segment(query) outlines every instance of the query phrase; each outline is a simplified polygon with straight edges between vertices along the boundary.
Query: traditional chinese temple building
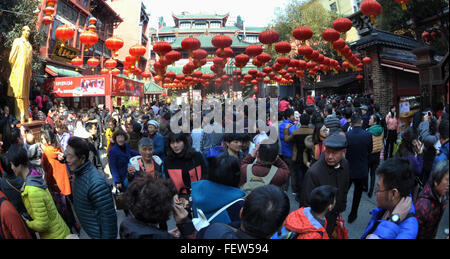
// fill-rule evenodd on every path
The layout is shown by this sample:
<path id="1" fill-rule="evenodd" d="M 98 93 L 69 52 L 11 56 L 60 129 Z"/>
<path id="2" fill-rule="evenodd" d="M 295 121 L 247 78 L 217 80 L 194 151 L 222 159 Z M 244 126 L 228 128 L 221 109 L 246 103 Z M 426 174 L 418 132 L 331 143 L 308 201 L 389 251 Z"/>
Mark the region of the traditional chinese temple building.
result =
<path id="1" fill-rule="evenodd" d="M 244 26 L 244 22 L 240 16 L 237 17 L 235 22 L 229 22 L 230 14 L 192 14 L 184 12 L 180 14 L 173 14 L 174 26 L 166 26 L 162 16 L 159 21 L 159 29 L 150 31 L 150 37 L 152 42 L 165 41 L 170 43 L 173 50 L 179 51 L 182 55 L 182 59 L 177 62 L 173 65 L 167 67 L 167 72 L 173 72 L 178 75 L 182 74 L 183 67 L 189 60 L 189 56 L 188 52 L 183 50 L 180 43 L 186 38 L 191 37 L 197 38 L 201 43 L 201 48 L 207 52 L 207 63 L 201 69 L 201 73 L 213 73 L 209 68 L 213 65 L 212 60 L 216 55 L 217 48 L 213 46 L 211 42 L 212 38 L 218 35 L 225 35 L 230 37 L 233 41 L 231 48 L 234 52 L 234 56 L 244 53 L 247 47 L 254 44 L 260 44 L 258 37 L 260 32 L 264 31 L 266 27 L 248 27 Z M 204 88 L 200 86 L 194 87 L 194 90 L 200 91 L 203 97 L 208 94 L 235 91 L 242 92 L 242 87 L 238 84 L 230 86 L 224 84 L 220 89 L 212 87 Z M 225 68 L 227 74 L 232 75 L 233 71 L 239 69 L 233 66 L 234 61 L 230 60 Z M 250 62 L 241 72 L 245 72 L 255 67 Z M 152 52 L 151 57 L 153 62 L 159 58 L 156 53 Z M 180 96 L 188 90 L 183 89 L 175 93 Z"/>

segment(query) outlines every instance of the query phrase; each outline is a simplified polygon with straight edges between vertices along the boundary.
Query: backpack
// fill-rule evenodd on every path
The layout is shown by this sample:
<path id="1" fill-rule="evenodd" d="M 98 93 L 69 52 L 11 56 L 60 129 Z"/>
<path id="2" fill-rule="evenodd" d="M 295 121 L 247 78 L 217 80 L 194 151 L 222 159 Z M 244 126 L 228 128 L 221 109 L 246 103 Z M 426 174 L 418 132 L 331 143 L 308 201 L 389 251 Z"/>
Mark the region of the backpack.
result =
<path id="1" fill-rule="evenodd" d="M 249 164 L 247 167 L 247 178 L 246 183 L 240 188 L 246 193 L 246 197 L 247 196 L 255 189 L 262 186 L 269 185 L 276 173 L 278 169 L 276 166 L 272 165 L 270 170 L 268 174 L 264 177 L 260 177 L 253 175 L 252 169 L 254 165 L 254 162 L 253 164 Z"/>

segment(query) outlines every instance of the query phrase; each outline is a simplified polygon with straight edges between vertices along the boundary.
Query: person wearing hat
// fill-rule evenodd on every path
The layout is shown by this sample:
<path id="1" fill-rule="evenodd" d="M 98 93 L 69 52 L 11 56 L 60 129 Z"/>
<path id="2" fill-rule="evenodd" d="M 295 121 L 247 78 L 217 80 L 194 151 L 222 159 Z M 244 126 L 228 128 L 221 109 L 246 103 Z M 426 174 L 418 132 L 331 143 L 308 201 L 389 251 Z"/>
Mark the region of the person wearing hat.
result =
<path id="1" fill-rule="evenodd" d="M 103 167 L 101 161 L 98 156 L 98 152 L 94 144 L 90 141 L 92 137 L 92 133 L 88 132 L 85 128 L 86 127 L 79 127 L 75 129 L 73 137 L 77 137 L 81 139 L 87 143 L 89 147 L 89 155 L 88 160 L 95 166 L 97 170 L 102 171 Z"/>
<path id="2" fill-rule="evenodd" d="M 309 207 L 310 195 L 313 189 L 319 186 L 326 185 L 330 185 L 338 188 L 336 196 L 336 205 L 326 216 L 327 224 L 326 231 L 330 237 L 336 225 L 336 221 L 339 215 L 346 210 L 348 188 L 350 180 L 349 173 L 349 164 L 345 157 L 347 150 L 347 138 L 341 134 L 336 133 L 327 137 L 324 142 L 326 149 L 322 154 L 317 162 L 314 163 L 307 171 L 303 180 L 299 202 L 301 207 Z"/>
<path id="3" fill-rule="evenodd" d="M 164 159 L 165 155 L 165 147 L 164 138 L 160 132 L 159 134 L 159 124 L 158 122 L 154 120 L 150 120 L 147 124 L 148 136 L 153 142 L 153 144 L 154 154 L 158 156 L 162 159 Z"/>
<path id="4" fill-rule="evenodd" d="M 350 172 L 350 185 L 355 184 L 352 206 L 352 208 L 348 218 L 348 222 L 351 223 L 356 219 L 359 205 L 363 191 L 367 191 L 368 187 L 369 161 L 369 157 L 372 152 L 373 146 L 372 134 L 368 131 L 364 130 L 362 126 L 363 122 L 362 117 L 356 112 L 351 119 L 352 130 L 346 132 L 348 144 L 346 157 L 349 162 Z"/>
<path id="5" fill-rule="evenodd" d="M 362 105 L 360 109 L 361 111 L 362 127 L 365 130 L 370 127 L 369 126 L 370 114 L 368 112 L 368 106 L 364 105 Z"/>

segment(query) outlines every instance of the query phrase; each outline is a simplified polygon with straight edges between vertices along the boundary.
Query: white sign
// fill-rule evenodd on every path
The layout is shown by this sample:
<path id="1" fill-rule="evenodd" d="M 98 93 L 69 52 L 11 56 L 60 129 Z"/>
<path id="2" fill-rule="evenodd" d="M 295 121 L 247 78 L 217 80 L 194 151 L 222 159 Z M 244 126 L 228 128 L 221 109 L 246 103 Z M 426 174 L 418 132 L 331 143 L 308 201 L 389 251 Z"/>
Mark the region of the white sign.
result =
<path id="1" fill-rule="evenodd" d="M 403 102 L 399 104 L 400 108 L 400 109 L 399 113 L 402 114 L 402 113 L 406 113 L 410 112 L 410 103 L 408 102 Z"/>

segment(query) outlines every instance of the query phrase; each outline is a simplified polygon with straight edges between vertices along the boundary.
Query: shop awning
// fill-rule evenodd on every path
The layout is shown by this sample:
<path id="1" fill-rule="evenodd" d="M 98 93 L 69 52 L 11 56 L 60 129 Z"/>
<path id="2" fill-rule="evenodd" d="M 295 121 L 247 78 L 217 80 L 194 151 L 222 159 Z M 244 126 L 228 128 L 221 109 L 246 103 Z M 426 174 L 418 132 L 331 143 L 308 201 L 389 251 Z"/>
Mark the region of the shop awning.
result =
<path id="1" fill-rule="evenodd" d="M 45 71 L 52 76 L 57 77 L 74 77 L 81 76 L 83 75 L 73 70 L 67 69 L 57 66 L 50 65 L 46 65 Z"/>
<path id="2" fill-rule="evenodd" d="M 153 81 L 150 81 L 145 84 L 145 88 L 144 93 L 147 94 L 161 94 L 165 92 L 164 88 L 161 87 Z"/>

